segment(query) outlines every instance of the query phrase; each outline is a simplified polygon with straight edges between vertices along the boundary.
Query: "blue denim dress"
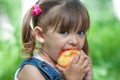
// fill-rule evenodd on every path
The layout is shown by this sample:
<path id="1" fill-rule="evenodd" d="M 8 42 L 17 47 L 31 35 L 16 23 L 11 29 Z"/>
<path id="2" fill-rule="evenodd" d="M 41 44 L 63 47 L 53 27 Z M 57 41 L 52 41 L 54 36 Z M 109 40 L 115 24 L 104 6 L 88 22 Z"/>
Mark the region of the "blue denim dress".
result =
<path id="1" fill-rule="evenodd" d="M 24 60 L 20 65 L 21 70 L 22 68 L 25 64 L 30 64 L 34 66 L 39 69 L 39 70 L 46 80 L 65 80 L 63 75 L 55 69 L 52 67 L 47 63 L 38 59 L 35 58 Z"/>

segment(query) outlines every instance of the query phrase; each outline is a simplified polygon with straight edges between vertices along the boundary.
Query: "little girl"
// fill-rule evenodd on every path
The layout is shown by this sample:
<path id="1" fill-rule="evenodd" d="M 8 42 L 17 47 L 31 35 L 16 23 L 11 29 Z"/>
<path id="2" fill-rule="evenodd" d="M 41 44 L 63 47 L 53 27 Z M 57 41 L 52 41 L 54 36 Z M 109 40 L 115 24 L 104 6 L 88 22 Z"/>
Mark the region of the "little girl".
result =
<path id="1" fill-rule="evenodd" d="M 81 0 L 39 0 L 26 14 L 23 21 L 22 36 L 22 40 L 24 47 L 23 52 L 29 55 L 28 58 L 23 61 L 18 69 L 15 74 L 15 80 L 92 80 L 92 65 L 90 60 L 88 56 L 87 57 L 88 51 L 88 45 L 86 36 L 86 32 L 88 31 L 90 23 L 89 16 L 87 11 L 85 7 L 80 1 Z M 72 61 L 70 65 L 64 68 L 60 67 L 57 63 L 58 56 L 61 51 L 65 50 L 67 49 L 75 49 L 79 50 L 82 54 L 77 54 L 74 56 Z M 39 42 L 41 46 L 40 48 L 37 47 Z M 36 52 L 35 54 L 34 50 L 38 50 L 37 54 Z"/>

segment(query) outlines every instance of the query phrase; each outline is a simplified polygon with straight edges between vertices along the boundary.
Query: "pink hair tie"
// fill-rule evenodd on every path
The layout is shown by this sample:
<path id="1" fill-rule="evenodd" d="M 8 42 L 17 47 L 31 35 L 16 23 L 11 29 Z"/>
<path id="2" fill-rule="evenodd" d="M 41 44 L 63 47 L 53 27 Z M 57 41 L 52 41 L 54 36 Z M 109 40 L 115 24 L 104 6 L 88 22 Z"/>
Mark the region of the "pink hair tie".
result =
<path id="1" fill-rule="evenodd" d="M 36 4 L 33 6 L 32 15 L 35 16 L 39 15 L 42 11 L 43 10 L 39 7 L 40 6 Z"/>

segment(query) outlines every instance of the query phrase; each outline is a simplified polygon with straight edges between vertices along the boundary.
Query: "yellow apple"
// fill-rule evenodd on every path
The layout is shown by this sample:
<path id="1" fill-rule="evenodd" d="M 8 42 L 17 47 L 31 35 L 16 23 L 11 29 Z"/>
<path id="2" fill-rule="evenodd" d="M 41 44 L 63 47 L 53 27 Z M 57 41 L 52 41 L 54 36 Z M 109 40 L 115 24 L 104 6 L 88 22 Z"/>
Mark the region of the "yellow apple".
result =
<path id="1" fill-rule="evenodd" d="M 80 54 L 80 51 L 75 49 L 70 49 L 62 51 L 58 57 L 58 58 L 57 62 L 59 66 L 63 67 L 67 67 L 69 64 L 70 66 L 70 64 L 72 60 L 75 55 L 76 54 Z"/>

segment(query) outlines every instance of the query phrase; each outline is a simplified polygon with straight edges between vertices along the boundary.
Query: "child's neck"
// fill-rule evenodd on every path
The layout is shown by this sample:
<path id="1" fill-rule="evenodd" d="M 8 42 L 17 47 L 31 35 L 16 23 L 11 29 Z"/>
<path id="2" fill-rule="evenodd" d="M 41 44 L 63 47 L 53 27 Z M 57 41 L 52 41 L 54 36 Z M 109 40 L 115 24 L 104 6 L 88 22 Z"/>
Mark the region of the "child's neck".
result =
<path id="1" fill-rule="evenodd" d="M 55 68 L 56 63 L 55 62 L 54 60 L 50 58 L 50 57 L 44 50 L 40 50 L 39 56 L 46 62 L 50 65 Z"/>

